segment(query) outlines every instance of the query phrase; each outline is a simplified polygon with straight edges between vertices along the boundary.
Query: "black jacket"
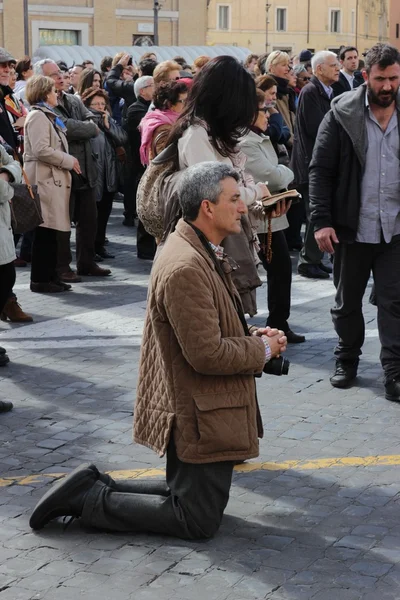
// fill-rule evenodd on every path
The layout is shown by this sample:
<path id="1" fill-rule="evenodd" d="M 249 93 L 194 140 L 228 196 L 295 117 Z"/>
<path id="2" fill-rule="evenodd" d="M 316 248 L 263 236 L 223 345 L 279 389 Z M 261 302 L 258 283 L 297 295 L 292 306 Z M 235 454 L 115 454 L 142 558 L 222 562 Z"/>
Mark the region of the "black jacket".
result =
<path id="1" fill-rule="evenodd" d="M 112 101 L 113 115 L 115 107 L 113 105 L 116 99 L 124 98 L 124 104 L 121 116 L 121 123 L 123 126 L 127 115 L 128 108 L 137 100 L 134 91 L 134 85 L 135 81 L 123 81 L 121 77 L 123 69 L 122 65 L 118 64 L 109 71 L 106 83 L 107 90 L 112 93 L 110 94 Z"/>
<path id="2" fill-rule="evenodd" d="M 98 134 L 98 129 L 95 123 L 89 120 L 93 117 L 91 112 L 87 109 L 79 97 L 71 94 L 63 93 L 60 103 L 54 109 L 57 114 L 65 124 L 67 131 L 67 137 L 69 148 L 69 153 L 73 156 L 78 159 L 82 172 L 82 176 L 77 176 L 73 175 L 72 186 L 73 191 L 80 189 L 94 188 L 97 180 L 97 171 L 96 158 L 92 151 L 90 140 Z"/>
<path id="3" fill-rule="evenodd" d="M 12 89 L 7 86 L 0 85 L 0 135 L 7 144 L 14 150 L 17 148 L 17 135 L 11 124 L 7 111 L 5 107 L 5 98 L 8 94 L 12 93 Z"/>
<path id="4" fill-rule="evenodd" d="M 340 241 L 351 242 L 355 240 L 358 228 L 361 197 L 361 185 L 365 164 L 367 144 L 365 93 L 367 85 L 363 84 L 351 94 L 344 94 L 332 101 L 332 109 L 325 117 L 320 127 L 310 167 L 310 188 L 311 220 L 315 231 L 325 227 L 333 227 Z M 397 105 L 400 133 L 400 100 L 398 96 Z"/>
<path id="5" fill-rule="evenodd" d="M 141 136 L 138 127 L 141 121 L 147 113 L 151 103 L 151 101 L 147 101 L 140 97 L 139 99 L 128 108 L 125 126 L 125 130 L 127 131 L 133 166 L 134 169 L 139 172 L 144 172 L 144 168 L 141 163 L 140 156 Z"/>
<path id="6" fill-rule="evenodd" d="M 334 97 L 336 97 L 347 91 L 351 91 L 350 85 L 347 79 L 344 74 L 340 71 L 339 80 L 333 84 L 332 83 L 332 88 L 334 92 Z M 355 71 L 354 76 L 354 85 L 353 89 L 357 88 L 365 82 L 360 71 Z"/>
<path id="7" fill-rule="evenodd" d="M 127 135 L 123 128 L 116 123 L 111 117 L 109 120 L 109 130 L 104 125 L 104 121 L 100 112 L 93 110 L 93 117 L 101 132 L 98 136 L 91 138 L 91 143 L 93 151 L 97 158 L 98 175 L 96 185 L 96 199 L 98 202 L 102 199 L 104 191 L 114 192 L 118 191 L 120 171 L 121 169 L 116 152 L 116 148 L 125 146 L 127 142 Z"/>
<path id="8" fill-rule="evenodd" d="M 291 167 L 295 175 L 294 181 L 295 185 L 303 185 L 309 182 L 308 169 L 311 159 L 313 150 L 317 137 L 318 129 L 325 115 L 330 109 L 331 101 L 324 89 L 320 81 L 313 75 L 311 80 L 302 90 L 299 97 L 299 101 L 297 109 L 294 138 L 291 161 Z"/>

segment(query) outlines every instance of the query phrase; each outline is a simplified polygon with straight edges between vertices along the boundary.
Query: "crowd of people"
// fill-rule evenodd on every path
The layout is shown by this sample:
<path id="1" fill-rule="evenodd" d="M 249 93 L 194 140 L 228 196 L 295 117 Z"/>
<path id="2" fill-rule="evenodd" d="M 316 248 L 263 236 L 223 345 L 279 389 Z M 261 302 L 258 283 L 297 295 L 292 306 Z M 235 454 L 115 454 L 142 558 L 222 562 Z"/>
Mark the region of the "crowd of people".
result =
<path id="1" fill-rule="evenodd" d="M 116 195 L 124 198 L 124 227 L 137 227 L 137 257 L 153 261 L 160 240 L 152 236 L 137 217 L 137 191 L 144 173 L 167 146 L 176 145 L 178 170 L 182 172 L 199 163 L 212 161 L 226 164 L 238 173 L 240 192 L 247 209 L 241 216 L 241 234 L 227 236 L 222 243 L 223 250 L 231 259 L 233 281 L 240 295 L 244 312 L 251 317 L 257 313 L 256 290 L 260 285 L 259 264 L 265 266 L 268 282 L 268 325 L 283 331 L 289 343 L 302 343 L 306 338 L 292 331 L 289 324 L 292 274 L 290 251 L 298 253 L 298 275 L 315 279 L 328 279 L 333 268 L 326 254 L 329 244 L 322 244 L 314 235 L 315 224 L 312 216 L 311 163 L 321 124 L 331 109 L 331 100 L 359 87 L 364 81 L 357 49 L 349 46 L 341 48 L 339 55 L 329 51 L 312 52 L 305 50 L 293 57 L 279 50 L 261 56 L 250 54 L 243 64 L 228 55 L 215 58 L 200 55 L 190 66 L 182 56 L 158 63 L 156 53 L 146 52 L 136 66 L 127 52 L 104 57 L 98 69 L 90 59 L 71 66 L 48 58 L 33 65 L 28 56 L 17 61 L 4 48 L 0 50 L 0 142 L 12 161 L 12 172 L 3 159 L 0 177 L 8 182 L 17 181 L 15 170 L 23 167 L 30 182 L 38 186 L 43 222 L 36 230 L 13 238 L 14 250 L 2 239 L 7 249 L 0 262 L 2 296 L 0 304 L 1 318 L 20 322 L 32 320 L 21 308 L 12 290 L 16 267 L 31 265 L 31 291 L 37 293 L 61 293 L 69 290 L 85 276 L 107 277 L 112 271 L 97 264 L 115 258 L 107 245 L 107 225 Z M 301 193 L 299 202 L 280 201 L 268 216 L 263 207 L 262 199 L 291 188 Z M 71 225 L 76 227 L 76 269 L 72 268 Z M 5 206 L 3 228 L 12 234 L 8 212 Z M 0 356 L 0 364 L 6 364 L 8 358 L 5 350 Z M 9 201 L 10 187 L 6 187 L 3 203 Z M 14 255 L 19 243 L 19 256 Z"/>
<path id="2" fill-rule="evenodd" d="M 308 65 L 293 65 L 285 53 L 273 52 L 263 61 L 250 56 L 246 69 L 231 57 L 223 56 L 210 60 L 195 74 L 188 96 L 174 75 L 170 84 L 156 83 L 153 97 L 154 117 L 149 93 L 139 110 L 149 105 L 139 127 L 141 138 L 139 157 L 146 170 L 138 190 L 138 211 L 149 233 L 158 231 L 159 204 L 167 211 L 172 198 L 163 182 L 166 178 L 175 189 L 181 216 L 168 236 L 165 222 L 150 279 L 134 413 L 134 440 L 167 458 L 166 479 L 116 481 L 92 464 L 82 464 L 52 486 L 37 503 L 30 517 L 30 526 L 38 531 L 58 516 L 80 518 L 83 525 L 112 532 L 150 532 L 187 539 L 211 538 L 218 530 L 229 496 L 234 465 L 258 456 L 262 422 L 256 393 L 255 376 L 285 373 L 282 355 L 289 341 L 303 341 L 288 329 L 291 273 L 285 234 L 290 219 L 293 234 L 300 223 L 300 213 L 291 218 L 290 201 L 282 200 L 276 204 L 265 234 L 265 203 L 271 192 L 300 185 L 307 226 L 298 268 L 304 277 L 327 278 L 329 269 L 322 261 L 324 252 L 334 256 L 333 266 L 336 300 L 332 315 L 339 341 L 336 350 L 336 367 L 330 383 L 338 388 L 351 385 L 356 376 L 364 335 L 362 300 L 372 270 L 374 276 L 386 399 L 400 402 L 400 279 L 396 270 L 400 257 L 399 117 L 400 51 L 389 45 L 377 44 L 366 54 L 363 85 L 357 87 L 355 48 L 344 48 L 339 57 L 326 50 L 311 56 L 312 77 L 308 78 Z M 253 292 L 257 284 L 257 261 L 267 264 L 271 326 L 250 328 L 244 316 L 256 310 Z M 147 199 L 141 195 L 149 179 L 159 191 L 148 188 Z M 249 68 L 264 67 L 255 81 Z M 174 63 L 162 72 L 180 73 Z M 185 105 L 181 112 L 177 106 L 181 99 Z M 295 90 L 304 85 L 298 97 Z M 275 116 L 272 128 L 268 120 Z M 175 154 L 175 160 L 163 160 Z"/>

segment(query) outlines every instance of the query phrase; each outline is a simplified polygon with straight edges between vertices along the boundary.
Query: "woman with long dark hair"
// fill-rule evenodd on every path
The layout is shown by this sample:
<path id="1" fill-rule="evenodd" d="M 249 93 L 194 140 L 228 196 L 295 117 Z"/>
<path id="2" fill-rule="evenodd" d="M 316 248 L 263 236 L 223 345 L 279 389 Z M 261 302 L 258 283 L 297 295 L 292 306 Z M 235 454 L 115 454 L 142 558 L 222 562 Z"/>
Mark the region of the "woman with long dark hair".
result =
<path id="1" fill-rule="evenodd" d="M 76 95 L 82 96 L 87 89 L 91 88 L 102 89 L 103 87 L 103 81 L 102 74 L 97 70 L 93 68 L 86 68 L 80 73 Z"/>
<path id="2" fill-rule="evenodd" d="M 220 56 L 209 61 L 195 77 L 184 111 L 171 132 L 169 142 L 177 142 L 180 168 L 185 168 L 203 161 L 214 161 L 223 162 L 232 166 L 240 173 L 242 184 L 240 188 L 242 199 L 250 209 L 259 205 L 262 198 L 270 195 L 267 186 L 263 183 L 256 183 L 245 171 L 246 156 L 238 149 L 238 140 L 245 135 L 254 121 L 258 108 L 255 84 L 251 75 L 234 57 Z M 242 234 L 232 235 L 225 239 L 223 244 L 227 253 L 241 267 L 233 272 L 233 279 L 242 299 L 245 311 L 252 317 L 256 312 L 255 289 L 262 284 L 257 273 L 258 255 L 258 242 L 255 229 L 251 224 L 247 215 L 242 220 Z M 285 207 L 278 207 L 283 211 Z"/>

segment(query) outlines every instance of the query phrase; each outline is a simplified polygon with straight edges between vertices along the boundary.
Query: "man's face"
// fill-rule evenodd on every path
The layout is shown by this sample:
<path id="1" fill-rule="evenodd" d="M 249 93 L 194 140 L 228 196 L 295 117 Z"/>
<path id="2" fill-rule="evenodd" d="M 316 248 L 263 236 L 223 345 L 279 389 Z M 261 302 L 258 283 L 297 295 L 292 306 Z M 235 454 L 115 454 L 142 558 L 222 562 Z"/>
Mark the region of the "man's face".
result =
<path id="1" fill-rule="evenodd" d="M 71 69 L 70 74 L 70 79 L 71 85 L 75 88 L 77 87 L 79 80 L 80 75 L 83 69 L 81 67 L 75 66 Z"/>
<path id="2" fill-rule="evenodd" d="M 368 98 L 371 103 L 384 108 L 388 107 L 395 101 L 400 85 L 400 65 L 396 63 L 381 70 L 377 64 L 372 66 L 369 74 L 368 75 L 364 69 L 363 75 L 368 87 Z"/>
<path id="3" fill-rule="evenodd" d="M 57 91 L 63 90 L 64 86 L 64 79 L 63 74 L 55 63 L 47 63 L 43 65 L 43 74 L 53 79 L 55 83 L 55 87 Z"/>
<path id="4" fill-rule="evenodd" d="M 149 101 L 152 100 L 155 88 L 154 81 L 149 81 L 145 87 L 140 90 L 140 95 L 145 101 Z"/>
<path id="5" fill-rule="evenodd" d="M 70 76 L 69 71 L 65 71 L 64 73 L 63 71 L 63 87 L 64 91 L 67 91 L 70 85 Z"/>
<path id="6" fill-rule="evenodd" d="M 332 56 L 327 58 L 323 64 L 317 66 L 317 72 L 318 78 L 322 80 L 326 85 L 330 85 L 337 81 L 338 81 L 340 73 L 340 64 L 336 58 Z"/>
<path id="7" fill-rule="evenodd" d="M 247 213 L 246 206 L 240 196 L 239 186 L 233 178 L 229 177 L 221 181 L 221 192 L 216 204 L 206 201 L 202 202 L 208 202 L 208 208 L 212 222 L 212 226 L 216 236 L 222 240 L 229 235 L 235 233 L 240 233 L 241 229 L 241 216 Z"/>
<path id="8" fill-rule="evenodd" d="M 340 61 L 343 67 L 347 72 L 352 73 L 358 69 L 359 63 L 358 53 L 355 51 L 349 51 L 345 53 L 345 57 L 344 59 Z"/>
<path id="9" fill-rule="evenodd" d="M 253 58 L 250 63 L 249 63 L 247 68 L 250 72 L 254 72 L 255 67 L 257 64 L 257 59 L 255 59 Z"/>
<path id="10" fill-rule="evenodd" d="M 0 85 L 8 86 L 9 85 L 9 81 L 11 69 L 10 63 L 8 62 L 4 62 L 6 63 L 0 63 Z"/>

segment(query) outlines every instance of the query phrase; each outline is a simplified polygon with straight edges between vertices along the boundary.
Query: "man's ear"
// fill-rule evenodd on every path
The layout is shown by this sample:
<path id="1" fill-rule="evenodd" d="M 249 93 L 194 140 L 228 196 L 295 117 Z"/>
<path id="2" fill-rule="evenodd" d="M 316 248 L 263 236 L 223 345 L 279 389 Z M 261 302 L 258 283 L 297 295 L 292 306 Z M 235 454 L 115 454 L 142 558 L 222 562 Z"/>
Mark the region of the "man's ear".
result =
<path id="1" fill-rule="evenodd" d="M 213 215 L 212 204 L 209 200 L 205 199 L 201 203 L 200 207 L 200 211 L 199 212 L 203 214 L 206 218 L 211 218 Z"/>
<path id="2" fill-rule="evenodd" d="M 362 71 L 362 75 L 365 82 L 369 81 L 368 80 L 368 74 L 364 68 Z"/>

